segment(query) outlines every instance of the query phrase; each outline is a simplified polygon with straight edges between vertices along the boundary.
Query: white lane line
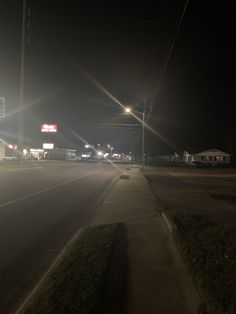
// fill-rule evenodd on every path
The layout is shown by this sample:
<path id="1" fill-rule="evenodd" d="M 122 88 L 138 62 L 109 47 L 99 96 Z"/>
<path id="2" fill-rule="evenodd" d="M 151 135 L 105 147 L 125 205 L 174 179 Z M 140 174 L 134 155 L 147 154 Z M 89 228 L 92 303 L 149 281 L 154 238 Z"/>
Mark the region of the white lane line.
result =
<path id="1" fill-rule="evenodd" d="M 12 172 L 19 171 L 30 170 L 39 169 L 43 169 L 43 167 L 41 166 L 37 166 L 35 167 L 20 168 L 10 169 L 3 169 L 2 173 L 3 172 Z"/>
<path id="2" fill-rule="evenodd" d="M 14 200 L 6 202 L 7 203 L 0 204 L 0 208 L 2 208 L 4 207 L 18 202 L 29 198 L 43 193 L 49 191 L 53 190 L 61 186 L 77 181 L 81 179 L 92 175 L 96 173 L 98 171 L 95 171 L 90 173 L 73 179 L 67 180 L 58 184 L 49 187 L 36 192 L 31 193 L 22 197 L 20 197 Z"/>

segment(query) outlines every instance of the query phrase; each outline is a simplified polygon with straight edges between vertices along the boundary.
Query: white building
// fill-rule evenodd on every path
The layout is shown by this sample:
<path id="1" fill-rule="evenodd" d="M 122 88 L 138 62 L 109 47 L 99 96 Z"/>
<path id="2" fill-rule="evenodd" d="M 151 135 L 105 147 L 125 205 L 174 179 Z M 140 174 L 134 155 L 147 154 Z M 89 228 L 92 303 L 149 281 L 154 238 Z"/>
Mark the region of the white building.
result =
<path id="1" fill-rule="evenodd" d="M 5 143 L 3 143 L 0 139 L 0 160 L 4 159 L 5 157 Z"/>
<path id="2" fill-rule="evenodd" d="M 205 151 L 197 153 L 189 153 L 186 151 L 184 152 L 183 157 L 183 161 L 188 164 L 192 164 L 193 162 L 197 162 L 205 164 L 210 164 L 214 165 L 223 164 L 229 164 L 230 162 L 230 157 L 231 155 L 227 153 L 217 149 L 210 149 Z"/>

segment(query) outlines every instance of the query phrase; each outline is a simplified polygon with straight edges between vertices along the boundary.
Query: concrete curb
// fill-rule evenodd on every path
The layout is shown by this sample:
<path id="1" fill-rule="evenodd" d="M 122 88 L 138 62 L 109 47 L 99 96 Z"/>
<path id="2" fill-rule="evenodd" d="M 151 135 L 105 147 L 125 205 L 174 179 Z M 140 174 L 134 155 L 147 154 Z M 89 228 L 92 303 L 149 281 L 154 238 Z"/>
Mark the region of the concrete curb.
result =
<path id="1" fill-rule="evenodd" d="M 173 228 L 171 223 L 167 217 L 167 216 L 164 212 L 160 212 L 162 213 L 160 214 L 167 227 L 167 228 L 171 234 L 173 232 Z"/>
<path id="2" fill-rule="evenodd" d="M 170 233 L 173 233 L 173 231 L 177 230 L 177 226 L 176 225 L 172 219 L 166 211 L 162 209 L 159 210 L 160 215 L 164 222 L 167 228 Z M 153 195 L 154 195 L 155 199 L 159 199 L 158 198 L 151 185 L 149 181 L 141 171 L 141 168 L 140 171 L 142 174 L 144 179 L 148 184 Z"/>
<path id="3" fill-rule="evenodd" d="M 97 214 L 99 209 L 100 209 L 106 198 L 108 196 L 115 186 L 120 179 L 120 174 L 116 176 L 108 186 L 106 190 L 103 193 L 99 199 L 94 205 L 95 210 L 93 215 L 90 219 L 90 224 L 89 222 L 88 226 L 92 226 L 91 221 L 93 221 Z"/>
<path id="4" fill-rule="evenodd" d="M 168 230 L 169 230 L 170 233 L 172 233 L 178 229 L 176 225 L 172 219 L 167 212 L 162 211 L 160 214 L 166 225 Z"/>

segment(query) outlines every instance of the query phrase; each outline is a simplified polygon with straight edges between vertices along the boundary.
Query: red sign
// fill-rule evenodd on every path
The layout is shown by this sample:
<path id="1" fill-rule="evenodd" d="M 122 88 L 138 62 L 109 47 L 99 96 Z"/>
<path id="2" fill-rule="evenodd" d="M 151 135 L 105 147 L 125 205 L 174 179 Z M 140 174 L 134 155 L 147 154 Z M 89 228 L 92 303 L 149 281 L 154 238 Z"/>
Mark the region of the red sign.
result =
<path id="1" fill-rule="evenodd" d="M 58 128 L 57 124 L 41 124 L 41 132 L 46 133 L 56 133 L 58 129 Z"/>
<path id="2" fill-rule="evenodd" d="M 15 149 L 16 150 L 17 149 L 17 145 L 9 144 L 8 143 L 8 148 L 11 149 Z"/>

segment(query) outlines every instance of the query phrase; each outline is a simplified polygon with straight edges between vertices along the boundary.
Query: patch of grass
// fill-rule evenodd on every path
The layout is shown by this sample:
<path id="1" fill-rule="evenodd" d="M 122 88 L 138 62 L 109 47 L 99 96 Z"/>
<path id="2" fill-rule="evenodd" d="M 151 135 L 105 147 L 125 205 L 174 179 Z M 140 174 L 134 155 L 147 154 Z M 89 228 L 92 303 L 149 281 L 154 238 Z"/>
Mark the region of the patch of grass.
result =
<path id="1" fill-rule="evenodd" d="M 193 276 L 201 298 L 200 313 L 220 314 L 224 313 L 231 314 L 236 313 L 236 231 L 222 226 L 221 227 L 209 222 L 202 216 L 179 215 L 172 217 L 177 227 L 177 236 L 180 241 L 189 269 Z"/>
<path id="2" fill-rule="evenodd" d="M 66 255 L 48 275 L 31 302 L 21 313 L 48 313 L 79 313 L 81 314 L 98 313 L 103 303 L 103 297 L 114 245 L 119 226 L 118 224 L 99 226 L 85 229 L 76 242 L 69 250 Z"/>
<path id="3" fill-rule="evenodd" d="M 224 201 L 230 202 L 234 203 L 232 202 L 236 202 L 236 195 L 224 194 L 211 194 L 210 196 L 213 198 Z"/>
<path id="4" fill-rule="evenodd" d="M 120 179 L 124 179 L 127 180 L 131 177 L 128 175 L 122 175 L 121 174 Z"/>

